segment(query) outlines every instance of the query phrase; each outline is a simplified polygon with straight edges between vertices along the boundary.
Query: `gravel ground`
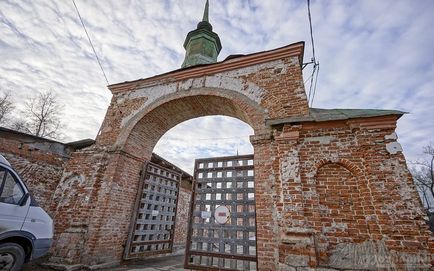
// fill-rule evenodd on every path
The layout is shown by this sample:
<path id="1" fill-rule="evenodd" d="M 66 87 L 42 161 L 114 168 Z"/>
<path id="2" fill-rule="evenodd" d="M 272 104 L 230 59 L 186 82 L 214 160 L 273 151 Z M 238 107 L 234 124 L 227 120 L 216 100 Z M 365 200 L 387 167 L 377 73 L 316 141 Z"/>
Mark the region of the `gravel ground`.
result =
<path id="1" fill-rule="evenodd" d="M 115 268 L 101 269 L 99 270 L 106 271 L 144 271 L 174 271 L 183 270 L 184 255 L 172 255 L 174 256 L 158 257 L 140 260 L 132 260 L 127 262 L 123 262 L 120 266 Z M 47 267 L 40 265 L 47 261 L 48 257 L 45 257 L 31 262 L 24 265 L 22 271 L 49 271 L 54 270 Z"/>
<path id="2" fill-rule="evenodd" d="M 115 268 L 107 269 L 101 269 L 105 271 L 111 270 L 116 271 L 129 271 L 127 270 L 136 271 L 167 271 L 174 271 L 183 270 L 184 259 L 185 255 L 174 255 L 176 256 L 159 257 L 140 260 L 136 260 L 125 262 L 119 267 Z"/>
<path id="3" fill-rule="evenodd" d="M 41 266 L 40 264 L 46 262 L 48 259 L 48 257 L 43 257 L 41 258 L 36 260 L 25 264 L 22 270 L 23 271 L 38 271 L 53 270 L 46 267 Z"/>

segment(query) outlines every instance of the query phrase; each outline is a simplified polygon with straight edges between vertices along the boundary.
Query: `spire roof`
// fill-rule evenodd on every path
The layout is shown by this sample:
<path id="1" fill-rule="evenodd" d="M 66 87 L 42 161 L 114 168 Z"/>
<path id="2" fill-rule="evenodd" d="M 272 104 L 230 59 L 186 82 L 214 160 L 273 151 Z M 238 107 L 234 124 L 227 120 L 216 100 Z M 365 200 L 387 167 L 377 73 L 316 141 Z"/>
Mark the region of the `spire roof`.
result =
<path id="1" fill-rule="evenodd" d="M 209 22 L 209 0 L 207 0 L 205 6 L 203 17 L 202 21 L 205 22 Z"/>
<path id="2" fill-rule="evenodd" d="M 206 0 L 202 21 L 198 22 L 197 29 L 189 32 L 184 43 L 184 48 L 186 49 L 186 53 L 184 61 L 182 65 L 183 68 L 196 65 L 213 63 L 217 62 L 217 57 L 220 52 L 222 47 L 219 37 L 213 30 L 212 26 L 209 22 L 209 0 Z"/>
<path id="3" fill-rule="evenodd" d="M 207 0 L 205 6 L 202 21 L 198 23 L 197 28 L 200 29 L 204 28 L 205 29 L 212 31 L 212 26 L 209 22 L 209 0 Z"/>

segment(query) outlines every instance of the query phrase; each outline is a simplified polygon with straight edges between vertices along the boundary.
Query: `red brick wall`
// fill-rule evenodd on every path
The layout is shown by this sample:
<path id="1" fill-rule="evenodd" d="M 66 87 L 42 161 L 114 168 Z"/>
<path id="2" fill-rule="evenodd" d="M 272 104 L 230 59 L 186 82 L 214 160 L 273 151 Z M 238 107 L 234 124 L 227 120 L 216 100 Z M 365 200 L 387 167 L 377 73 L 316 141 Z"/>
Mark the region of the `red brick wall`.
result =
<path id="1" fill-rule="evenodd" d="M 191 190 L 181 186 L 180 189 L 176 216 L 175 229 L 174 242 L 174 246 L 181 247 L 185 247 L 187 239 L 188 225 L 189 221 L 190 201 L 191 203 L 192 192 Z"/>
<path id="2" fill-rule="evenodd" d="M 352 173 L 342 166 L 338 164 L 326 164 L 318 170 L 316 178 L 316 186 L 319 202 L 320 223 L 315 225 L 315 229 L 323 234 L 320 239 L 318 244 L 319 260 L 319 264 L 323 265 L 327 265 L 332 252 L 339 243 L 350 242 L 360 243 L 369 239 L 367 223 L 365 219 L 366 217 L 363 206 L 363 197 L 360 192 L 367 189 L 361 189 L 359 181 Z"/>
<path id="3" fill-rule="evenodd" d="M 135 201 L 137 194 L 140 175 L 144 162 L 118 153 L 110 152 L 94 147 L 74 153 L 72 158 L 65 168 L 65 172 L 54 196 L 55 211 L 54 216 L 56 237 L 52 250 L 52 261 L 59 261 L 72 263 L 92 255 L 92 264 L 97 264 L 103 262 L 110 262 L 114 259 L 121 259 L 128 235 L 131 218 Z M 65 217 L 73 217 L 73 219 L 65 219 Z"/>
<path id="4" fill-rule="evenodd" d="M 51 198 L 61 178 L 64 164 L 67 159 L 62 155 L 49 151 L 49 146 L 62 148 L 61 144 L 57 143 L 43 143 L 35 144 L 35 142 L 29 144 L 29 140 L 20 140 L 20 137 L 12 138 L 9 133 L 7 136 L 0 132 L 0 152 L 10 163 L 24 181 L 33 194 L 39 205 L 49 212 L 51 212 L 50 207 L 49 209 Z M 46 147 L 45 151 L 42 147 Z"/>
<path id="5" fill-rule="evenodd" d="M 84 241 L 91 234 L 95 236 L 95 232 L 90 231 L 89 222 L 85 220 L 81 221 L 80 217 L 89 217 L 93 209 L 92 205 L 96 203 L 101 182 L 93 182 L 95 177 L 102 177 L 102 173 L 107 170 L 107 154 L 103 150 L 91 148 L 71 154 L 63 144 L 12 132 L 1 132 L 0 137 L 0 153 L 5 156 L 26 183 L 41 207 L 53 215 L 56 223 L 56 232 L 62 232 L 56 242 L 57 249 L 53 249 L 53 258 L 54 262 L 60 254 L 70 258 L 79 257 L 85 248 Z M 175 230 L 175 245 L 185 246 L 191 195 L 190 181 L 183 180 L 180 188 L 179 201 Z M 76 212 L 76 219 L 67 225 L 58 213 L 70 213 Z M 120 198 L 118 204 L 114 196 L 114 211 L 122 212 L 130 209 L 130 205 L 123 209 L 118 209 L 122 204 L 123 195 L 119 194 Z M 63 175 L 64 167 L 70 155 L 74 158 L 68 165 Z M 69 246 L 69 250 L 65 251 L 60 248 L 65 245 Z M 129 191 L 134 194 L 136 190 L 130 186 Z M 67 243 L 63 243 L 66 235 L 69 239 Z M 106 233 L 112 233 L 112 227 Z M 57 187 L 60 180 L 61 186 Z M 127 219 L 131 214 L 126 214 Z M 115 233 L 120 230 L 116 228 Z M 135 174 L 131 174 L 133 179 Z M 84 167 L 88 170 L 83 171 Z"/>
<path id="6" fill-rule="evenodd" d="M 280 180 L 277 184 L 276 197 L 282 204 L 279 215 L 281 223 L 281 244 L 279 248 L 280 267 L 319 266 L 346 269 L 357 267 L 367 270 L 395 266 L 403 270 L 405 266 L 415 268 L 424 268 L 430 265 L 434 239 L 428 231 L 423 219 L 423 211 L 411 177 L 408 172 L 402 152 L 392 153 L 387 150 L 386 146 L 397 141 L 389 136 L 395 131 L 396 116 L 365 119 L 286 126 L 277 137 L 281 144 L 279 155 L 280 161 Z"/>
<path id="7" fill-rule="evenodd" d="M 388 152 L 387 146 L 396 141 L 385 136 L 392 134 L 396 127 L 397 117 L 364 118 L 342 121 L 289 123 L 271 127 L 264 124 L 267 118 L 302 117 L 309 113 L 298 57 L 283 57 L 279 60 L 213 73 L 214 65 L 198 68 L 205 70 L 195 77 L 178 79 L 179 73 L 195 73 L 195 68 L 170 74 L 162 79 L 154 78 L 111 87 L 114 94 L 95 147 L 87 151 L 76 154 L 66 167 L 64 174 L 56 192 L 56 242 L 53 251 L 59 261 L 91 265 L 101 263 L 121 261 L 139 180 L 139 173 L 144 162 L 150 159 L 153 147 L 165 132 L 182 121 L 196 117 L 219 114 L 238 118 L 251 125 L 255 133 L 251 140 L 254 150 L 258 269 L 263 270 L 293 270 L 299 267 L 330 267 L 344 270 L 358 268 L 366 269 L 387 268 L 403 264 L 409 266 L 415 258 L 418 268 L 426 268 L 430 263 L 434 246 L 433 239 L 424 224 L 421 206 L 402 154 Z M 383 266 L 375 265 L 378 256 L 389 260 Z"/>

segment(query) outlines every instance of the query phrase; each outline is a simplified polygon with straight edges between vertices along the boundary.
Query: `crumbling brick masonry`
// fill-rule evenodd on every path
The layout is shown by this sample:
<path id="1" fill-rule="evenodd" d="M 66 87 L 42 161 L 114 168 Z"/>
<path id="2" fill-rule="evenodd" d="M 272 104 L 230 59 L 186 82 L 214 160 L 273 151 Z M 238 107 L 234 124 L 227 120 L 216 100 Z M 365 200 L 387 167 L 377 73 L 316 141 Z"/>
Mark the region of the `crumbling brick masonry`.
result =
<path id="1" fill-rule="evenodd" d="M 149 78 L 109 86 L 113 97 L 95 145 L 75 153 L 68 162 L 56 192 L 53 207 L 56 224 L 56 237 L 53 260 L 90 265 L 121 262 L 143 163 L 151 158 L 153 148 L 162 135 L 180 122 L 197 117 L 211 115 L 223 115 L 235 117 L 249 124 L 255 130 L 251 140 L 254 150 L 258 266 L 260 270 L 292 270 L 305 268 L 356 269 L 414 269 L 429 268 L 433 263 L 434 241 L 423 220 L 424 213 L 395 134 L 396 122 L 403 112 L 383 110 L 333 110 L 309 108 L 303 84 L 301 68 L 304 44 L 300 42 L 275 50 L 230 58 L 222 62 L 183 69 Z"/>

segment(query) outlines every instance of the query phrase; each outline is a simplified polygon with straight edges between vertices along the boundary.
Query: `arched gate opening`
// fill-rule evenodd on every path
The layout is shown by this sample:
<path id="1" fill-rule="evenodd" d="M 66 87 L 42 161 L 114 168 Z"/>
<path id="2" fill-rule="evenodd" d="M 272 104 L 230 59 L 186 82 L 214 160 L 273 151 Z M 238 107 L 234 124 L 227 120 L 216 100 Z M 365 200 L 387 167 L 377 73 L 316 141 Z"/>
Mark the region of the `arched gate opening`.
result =
<path id="1" fill-rule="evenodd" d="M 200 268 L 214 269 L 225 268 L 235 270 L 257 270 L 256 251 L 256 216 L 253 154 L 236 157 L 221 157 L 215 161 L 206 159 L 196 161 L 193 185 L 193 195 L 191 205 L 186 248 L 185 267 L 194 269 Z M 171 128 L 184 121 L 202 116 L 219 115 L 234 117 L 250 125 L 254 131 L 264 131 L 265 110 L 244 96 L 227 90 L 206 90 L 207 95 L 197 95 L 202 90 L 192 90 L 193 96 L 173 97 L 158 102 L 154 108 L 142 116 L 135 124 L 124 144 L 124 151 L 134 156 L 147 160 L 159 139 Z M 176 208 L 178 201 L 177 195 L 181 176 L 145 161 L 138 189 L 133 218 L 124 254 L 125 259 L 143 256 L 147 257 L 172 251 Z M 153 176 L 152 171 L 160 173 Z M 227 220 L 220 221 L 225 215 Z"/>

